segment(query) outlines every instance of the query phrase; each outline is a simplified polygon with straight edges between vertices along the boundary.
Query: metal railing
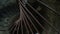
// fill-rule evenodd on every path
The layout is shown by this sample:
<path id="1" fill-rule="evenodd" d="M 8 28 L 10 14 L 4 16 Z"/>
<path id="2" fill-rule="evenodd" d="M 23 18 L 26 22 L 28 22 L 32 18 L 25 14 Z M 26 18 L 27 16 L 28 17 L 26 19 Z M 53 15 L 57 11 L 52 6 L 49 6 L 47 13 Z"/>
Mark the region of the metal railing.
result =
<path id="1" fill-rule="evenodd" d="M 39 26 L 39 29 L 41 26 L 42 30 L 44 30 L 46 32 L 46 34 L 49 34 L 47 29 L 40 23 L 40 21 L 37 19 L 37 17 L 34 16 L 34 14 L 32 12 L 34 12 L 36 14 L 39 15 L 39 17 L 41 17 L 45 22 L 44 23 L 46 23 L 57 32 L 57 34 L 60 34 L 59 30 L 51 24 L 45 17 L 43 17 L 44 16 L 39 13 L 38 11 L 29 4 L 29 3 L 26 3 L 34 11 L 31 11 L 26 7 L 26 5 L 22 2 L 22 0 L 19 0 L 19 10 L 20 10 L 20 16 L 19 19 L 17 21 L 15 21 L 15 24 L 13 26 L 11 26 L 12 28 L 11 28 L 11 34 L 36 34 L 36 33 L 41 34 L 41 32 L 40 31 L 41 29 L 39 30 L 36 25 L 37 24 Z M 59 15 L 60 16 L 60 14 L 59 13 L 58 14 L 57 11 L 50 7 L 51 7 L 39 0 L 36 1 L 40 3 L 44 6 L 53 11 L 52 12 L 54 12 L 54 14 Z M 32 21 L 34 20 L 35 22 Z M 35 23 L 37 23 L 35 24 Z M 25 28 L 24 28 L 25 27 Z"/>

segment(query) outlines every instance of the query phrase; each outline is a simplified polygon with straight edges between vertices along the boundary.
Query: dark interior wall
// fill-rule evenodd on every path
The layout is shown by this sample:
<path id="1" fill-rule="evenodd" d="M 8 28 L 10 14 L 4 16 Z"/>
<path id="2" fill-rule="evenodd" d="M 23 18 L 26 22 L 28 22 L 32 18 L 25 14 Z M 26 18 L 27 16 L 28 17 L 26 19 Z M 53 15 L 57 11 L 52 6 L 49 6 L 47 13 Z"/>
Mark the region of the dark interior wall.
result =
<path id="1" fill-rule="evenodd" d="M 1 9 L 8 6 L 16 3 L 16 0 L 0 0 L 0 9 Z"/>
<path id="2" fill-rule="evenodd" d="M 0 0 L 0 30 L 3 30 L 1 31 L 0 32 L 0 34 L 9 34 L 9 30 L 8 30 L 11 23 L 10 23 L 13 19 L 15 17 L 19 14 L 18 6 L 16 2 L 16 0 Z"/>

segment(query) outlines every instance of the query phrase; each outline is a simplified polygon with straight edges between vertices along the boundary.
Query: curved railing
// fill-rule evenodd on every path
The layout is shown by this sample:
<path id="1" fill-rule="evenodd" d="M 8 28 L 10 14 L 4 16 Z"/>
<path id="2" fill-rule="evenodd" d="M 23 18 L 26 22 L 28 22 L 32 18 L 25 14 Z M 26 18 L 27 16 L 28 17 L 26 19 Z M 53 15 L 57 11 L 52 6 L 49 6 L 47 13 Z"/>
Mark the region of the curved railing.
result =
<path id="1" fill-rule="evenodd" d="M 11 28 L 11 34 L 35 34 L 38 33 L 38 34 L 41 34 L 42 31 L 45 31 L 46 33 L 45 34 L 49 34 L 48 31 L 43 24 L 49 24 L 47 26 L 49 25 L 52 28 L 57 32 L 57 34 L 60 34 L 59 30 L 54 26 L 44 16 L 39 13 L 38 10 L 35 9 L 34 7 L 31 6 L 30 3 L 26 3 L 26 5 L 25 5 L 25 3 L 22 2 L 21 0 L 18 1 L 19 3 L 20 16 L 19 19 L 17 21 L 15 21 L 15 24 L 13 26 L 11 26 L 12 28 Z M 60 14 L 56 10 L 41 1 L 37 0 L 37 2 L 41 3 L 44 7 L 47 7 L 48 9 L 52 10 L 52 12 L 54 12 L 54 14 L 56 14 L 56 15 L 60 16 Z M 40 18 L 46 22 L 43 23 L 40 22 Z M 28 7 L 30 7 L 30 9 Z M 28 5 L 26 6 L 26 5 Z M 29 6 L 27 7 L 27 6 Z M 35 14 L 37 14 L 35 15 Z M 36 17 L 36 16 L 38 16 Z M 39 19 L 38 19 L 39 18 Z"/>

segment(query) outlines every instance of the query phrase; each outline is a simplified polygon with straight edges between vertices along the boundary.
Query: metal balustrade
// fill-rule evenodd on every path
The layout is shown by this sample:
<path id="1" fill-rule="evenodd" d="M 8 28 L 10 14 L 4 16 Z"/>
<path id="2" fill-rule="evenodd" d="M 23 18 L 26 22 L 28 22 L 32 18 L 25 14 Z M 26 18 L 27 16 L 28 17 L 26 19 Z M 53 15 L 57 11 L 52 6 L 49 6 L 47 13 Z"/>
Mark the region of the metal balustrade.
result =
<path id="1" fill-rule="evenodd" d="M 49 34 L 47 29 L 45 28 L 43 24 L 47 23 L 48 25 L 47 26 L 49 26 L 52 28 L 57 32 L 57 34 L 60 34 L 59 30 L 55 26 L 53 26 L 53 24 L 50 23 L 42 14 L 39 13 L 38 10 L 35 9 L 34 7 L 31 6 L 30 3 L 26 3 L 27 4 L 23 3 L 24 0 L 18 0 L 18 4 L 19 4 L 20 16 L 18 20 L 14 22 L 13 26 L 11 25 L 11 29 L 10 29 L 10 32 L 11 34 L 42 34 L 41 32 L 43 31 L 47 32 L 45 34 Z M 42 4 L 44 7 L 47 7 L 48 9 L 52 10 L 52 12 L 54 12 L 54 14 L 55 14 L 57 15 L 60 16 L 60 14 L 59 13 L 57 13 L 57 11 L 51 7 L 39 0 L 36 1 Z M 37 17 L 35 17 L 35 15 L 33 13 L 35 13 L 37 16 L 40 16 L 38 17 L 39 18 L 43 19 L 46 22 L 42 23 L 37 19 Z M 30 7 L 30 9 L 28 9 L 26 5 L 28 5 L 28 7 Z M 32 12 L 34 12 L 32 13 Z M 42 30 L 40 31 L 40 30 Z M 32 10 L 31 10 L 32 9 Z M 31 11 L 30 10 L 31 10 Z M 39 28 L 38 28 L 39 27 Z"/>

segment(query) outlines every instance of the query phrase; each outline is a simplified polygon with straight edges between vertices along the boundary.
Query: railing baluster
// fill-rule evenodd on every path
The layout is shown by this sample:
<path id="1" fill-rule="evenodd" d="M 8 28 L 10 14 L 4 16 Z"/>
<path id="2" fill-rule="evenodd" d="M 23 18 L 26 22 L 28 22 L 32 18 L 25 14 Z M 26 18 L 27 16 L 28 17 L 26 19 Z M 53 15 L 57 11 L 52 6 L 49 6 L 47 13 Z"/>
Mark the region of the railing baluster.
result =
<path id="1" fill-rule="evenodd" d="M 48 25 L 49 25 L 53 28 L 58 32 L 60 32 L 52 25 L 51 24 L 45 17 L 44 17 L 36 10 L 28 3 L 27 3 L 38 15 L 46 21 Z"/>
<path id="2" fill-rule="evenodd" d="M 36 27 L 32 21 L 29 16 L 26 15 L 29 20 L 37 32 L 39 33 L 38 29 Z M 23 11 L 25 11 L 24 8 Z M 23 8 L 23 7 L 22 6 L 22 8 Z M 24 16 L 25 16 L 25 15 L 24 14 Z"/>
<path id="3" fill-rule="evenodd" d="M 28 34 L 29 34 L 29 31 L 26 23 L 24 19 L 24 15 L 25 16 L 23 12 L 23 21 L 26 28 Z"/>
<path id="4" fill-rule="evenodd" d="M 30 30 L 32 33 L 33 34 L 33 32 L 31 28 L 27 19 L 25 15 L 24 18 L 25 18 L 27 25 L 28 25 Z"/>

